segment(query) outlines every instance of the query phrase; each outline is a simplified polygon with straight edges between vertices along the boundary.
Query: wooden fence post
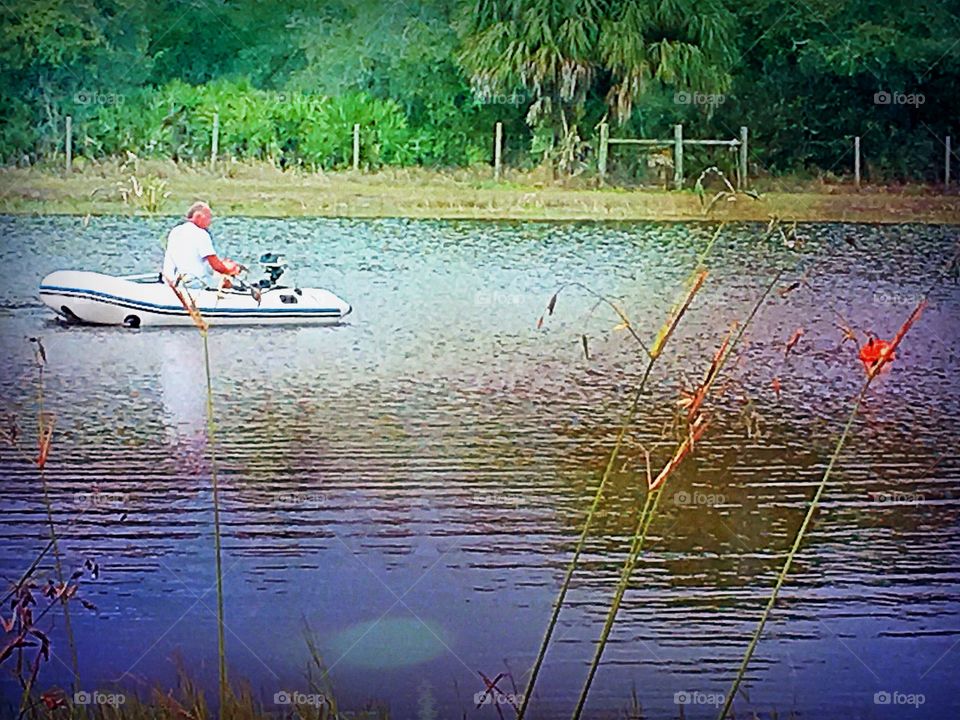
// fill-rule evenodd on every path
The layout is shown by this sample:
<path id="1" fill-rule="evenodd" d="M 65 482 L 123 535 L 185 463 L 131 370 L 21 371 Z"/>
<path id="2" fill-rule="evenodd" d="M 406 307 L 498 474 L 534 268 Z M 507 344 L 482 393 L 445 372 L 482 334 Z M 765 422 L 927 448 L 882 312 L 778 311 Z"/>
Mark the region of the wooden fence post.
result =
<path id="1" fill-rule="evenodd" d="M 600 123 L 600 143 L 598 153 L 598 172 L 600 184 L 604 184 L 607 171 L 608 150 L 609 140 L 609 125 L 605 122 Z"/>
<path id="2" fill-rule="evenodd" d="M 353 129 L 353 161 L 352 166 L 355 171 L 359 170 L 360 156 L 360 124 L 355 123 Z"/>
<path id="3" fill-rule="evenodd" d="M 679 123 L 674 126 L 674 189 L 681 190 L 683 186 L 683 131 L 682 124 Z"/>
<path id="4" fill-rule="evenodd" d="M 498 121 L 495 125 L 494 169 L 494 177 L 496 182 L 500 182 L 502 171 L 502 139 L 503 135 L 502 130 L 502 122 Z"/>
<path id="5" fill-rule="evenodd" d="M 748 177 L 748 128 L 745 126 L 740 126 L 740 133 L 739 161 L 741 190 L 745 190 L 749 188 Z"/>
<path id="6" fill-rule="evenodd" d="M 72 171 L 72 116 L 68 115 L 65 120 L 65 166 L 68 173 Z"/>
<path id="7" fill-rule="evenodd" d="M 216 111 L 213 116 L 212 136 L 211 145 L 210 168 L 211 171 L 215 170 L 219 144 L 219 115 Z"/>
<path id="8" fill-rule="evenodd" d="M 856 188 L 859 190 L 861 185 L 861 169 L 860 146 L 860 137 L 856 136 L 854 140 L 854 150 L 855 156 L 854 161 L 855 183 Z"/>
<path id="9" fill-rule="evenodd" d="M 949 186 L 951 178 L 951 136 L 947 135 L 945 138 L 945 161 L 944 182 L 945 188 Z"/>

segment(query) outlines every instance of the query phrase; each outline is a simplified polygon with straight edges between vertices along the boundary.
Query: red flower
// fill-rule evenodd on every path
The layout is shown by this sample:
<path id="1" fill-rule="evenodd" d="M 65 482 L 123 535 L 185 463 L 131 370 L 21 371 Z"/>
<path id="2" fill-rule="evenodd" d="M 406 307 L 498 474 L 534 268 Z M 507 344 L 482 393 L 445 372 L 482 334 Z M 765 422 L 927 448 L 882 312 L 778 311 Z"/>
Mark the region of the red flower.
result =
<path id="1" fill-rule="evenodd" d="M 883 365 L 894 360 L 895 358 L 892 345 L 886 341 L 871 337 L 860 349 L 859 356 L 865 367 L 868 373 L 872 371 L 879 365 Z"/>
<path id="2" fill-rule="evenodd" d="M 894 360 L 894 353 L 913 324 L 920 316 L 927 305 L 925 296 L 916 306 L 889 344 L 885 341 L 872 338 L 860 349 L 860 358 L 863 362 L 869 378 L 873 378 L 890 362 Z"/>

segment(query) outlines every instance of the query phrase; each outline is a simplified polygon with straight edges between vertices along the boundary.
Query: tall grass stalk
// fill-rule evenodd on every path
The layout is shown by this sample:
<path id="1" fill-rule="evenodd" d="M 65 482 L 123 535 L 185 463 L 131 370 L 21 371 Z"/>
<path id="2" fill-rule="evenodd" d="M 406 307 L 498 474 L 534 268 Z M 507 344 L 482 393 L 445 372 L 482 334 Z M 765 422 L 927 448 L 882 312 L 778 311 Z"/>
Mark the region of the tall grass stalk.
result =
<path id="1" fill-rule="evenodd" d="M 220 516 L 219 489 L 215 440 L 215 426 L 211 368 L 207 327 L 200 327 L 203 344 L 206 384 L 207 441 L 211 465 L 211 477 L 214 519 L 214 534 L 217 600 L 218 672 L 219 704 L 221 716 L 225 713 L 228 689 L 227 680 L 224 625 L 224 602 L 222 560 L 222 548 Z"/>
<path id="2" fill-rule="evenodd" d="M 894 352 L 912 325 L 925 307 L 927 292 L 901 327 L 891 344 L 887 354 L 867 368 L 867 377 L 853 404 L 851 411 L 823 474 L 781 569 L 750 642 L 745 652 L 737 673 L 718 716 L 718 720 L 724 720 L 731 711 L 733 702 L 745 676 L 750 661 L 783 585 L 809 526 L 818 508 L 821 498 L 871 385 L 883 367 L 892 360 Z"/>
<path id="3" fill-rule="evenodd" d="M 736 677 L 726 697 L 718 718 L 723 720 L 731 709 L 734 697 L 738 691 L 752 656 L 793 561 L 794 557 L 800 546 L 803 538 L 815 512 L 832 471 L 852 428 L 866 394 L 873 380 L 871 375 L 866 381 L 857 396 L 850 414 L 810 504 L 781 570 L 747 649 L 743 657 Z"/>
<path id="4" fill-rule="evenodd" d="M 633 423 L 642 393 L 657 358 L 650 358 L 644 373 L 632 399 L 631 405 L 619 430 L 617 436 L 586 517 L 572 556 L 568 564 L 543 638 L 532 668 L 517 714 L 518 720 L 522 720 L 532 695 L 536 681 L 552 637 L 574 573 L 578 565 L 581 554 L 608 481 L 620 452 L 626 432 Z"/>
<path id="5" fill-rule="evenodd" d="M 645 502 L 639 518 L 638 525 L 621 575 L 621 579 L 616 588 L 610 610 L 606 616 L 597 647 L 573 714 L 573 718 L 579 718 L 582 713 L 591 684 L 598 668 L 601 657 L 615 622 L 616 614 L 629 583 L 629 578 L 632 574 L 637 562 L 662 492 L 662 486 L 655 490 L 647 492 Z"/>
<path id="6" fill-rule="evenodd" d="M 654 489 L 648 488 L 643 508 L 639 516 L 629 552 L 623 566 L 587 675 L 572 716 L 576 720 L 581 717 L 589 692 L 616 620 L 623 599 L 645 543 L 649 528 L 656 514 L 665 483 Z M 713 371 L 704 384 L 703 392 L 704 396 L 719 376 L 720 371 L 741 341 L 750 325 L 785 271 L 781 268 L 768 284 L 740 326 L 737 333 L 731 342 L 725 345 Z"/>
<path id="7" fill-rule="evenodd" d="M 214 517 L 214 537 L 217 602 L 218 670 L 219 710 L 221 718 L 226 714 L 226 704 L 229 690 L 227 676 L 224 628 L 224 604 L 222 558 L 222 542 L 220 518 L 219 486 L 217 468 L 215 420 L 208 334 L 209 327 L 188 290 L 179 288 L 180 277 L 175 280 L 164 276 L 165 281 L 177 297 L 191 318 L 202 337 L 206 388 L 206 405 L 207 443 L 210 461 L 212 494 Z M 219 289 L 223 289 L 226 280 L 222 280 Z"/>
<path id="8" fill-rule="evenodd" d="M 41 552 L 34 559 L 29 567 L 24 572 L 16 582 L 12 584 L 11 588 L 0 602 L 0 608 L 7 604 L 5 603 L 14 596 L 33 573 L 53 546 L 53 540 L 50 540 Z"/>
<path id="9" fill-rule="evenodd" d="M 40 472 L 48 523 L 50 530 L 50 541 L 53 552 L 55 571 L 58 583 L 63 587 L 65 582 L 62 567 L 61 555 L 53 517 L 52 504 L 48 491 L 44 470 L 41 467 Z M 81 684 L 77 649 L 73 632 L 68 598 L 65 592 L 60 599 L 64 617 L 64 626 L 71 655 L 74 688 L 75 692 L 81 690 Z M 24 689 L 22 711 L 26 709 L 32 689 L 32 676 Z"/>
<path id="10" fill-rule="evenodd" d="M 37 364 L 38 368 L 37 387 L 37 432 L 39 454 L 37 460 L 39 478 L 41 483 L 50 536 L 48 548 L 43 551 L 32 566 L 31 571 L 50 548 L 53 552 L 55 573 L 59 584 L 65 586 L 61 556 L 51 500 L 45 472 L 46 459 L 52 439 L 53 425 L 49 425 L 45 413 L 44 374 L 44 366 L 46 362 L 46 353 L 39 338 L 34 338 L 37 345 Z M 71 655 L 71 662 L 73 674 L 74 692 L 81 689 L 78 655 L 72 626 L 67 594 L 62 593 L 60 600 L 64 615 L 64 626 Z M 21 702 L 21 716 L 27 710 L 34 680 L 32 676 L 25 686 Z"/>
<path id="11" fill-rule="evenodd" d="M 722 232 L 724 225 L 720 223 L 703 252 L 699 255 L 696 268 L 687 278 L 688 289 L 675 305 L 657 336 L 657 351 L 648 351 L 620 310 L 615 306 L 611 305 L 624 322 L 648 357 L 644 372 L 632 398 L 630 406 L 618 431 L 617 436 L 586 516 L 572 556 L 568 564 L 543 637 L 532 667 L 517 713 L 518 720 L 522 720 L 533 695 L 534 688 L 574 574 L 608 482 L 620 452 L 627 431 L 633 425 L 640 400 L 650 375 L 663 348 L 683 316 L 705 279 L 704 261 Z"/>

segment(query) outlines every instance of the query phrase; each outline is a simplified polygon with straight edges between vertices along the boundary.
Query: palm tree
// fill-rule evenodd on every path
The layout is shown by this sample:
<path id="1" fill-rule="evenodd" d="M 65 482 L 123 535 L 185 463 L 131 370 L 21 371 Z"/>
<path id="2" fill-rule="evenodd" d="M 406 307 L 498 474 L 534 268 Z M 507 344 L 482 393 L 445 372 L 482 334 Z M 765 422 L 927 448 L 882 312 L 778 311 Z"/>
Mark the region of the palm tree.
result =
<path id="1" fill-rule="evenodd" d="M 729 86 L 733 51 L 732 17 L 720 0 L 476 0 L 466 19 L 460 60 L 478 94 L 510 93 L 519 88 L 529 94 L 527 121 L 533 128 L 551 131 L 554 149 L 559 135 L 562 147 L 570 145 L 590 91 L 601 92 L 614 118 L 621 124 L 630 118 L 634 105 L 653 83 L 680 90 L 710 93 L 722 92 Z"/>

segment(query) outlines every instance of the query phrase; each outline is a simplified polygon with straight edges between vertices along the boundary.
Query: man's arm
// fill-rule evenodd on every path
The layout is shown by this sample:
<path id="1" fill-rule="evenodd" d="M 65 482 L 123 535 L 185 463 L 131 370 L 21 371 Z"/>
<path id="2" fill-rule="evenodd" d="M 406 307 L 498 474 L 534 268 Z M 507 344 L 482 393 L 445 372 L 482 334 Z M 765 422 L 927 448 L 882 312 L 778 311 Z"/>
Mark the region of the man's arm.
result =
<path id="1" fill-rule="evenodd" d="M 209 264 L 214 271 L 226 275 L 234 276 L 240 273 L 240 265 L 234 261 L 226 258 L 222 259 L 215 254 L 211 254 L 204 258 Z"/>

